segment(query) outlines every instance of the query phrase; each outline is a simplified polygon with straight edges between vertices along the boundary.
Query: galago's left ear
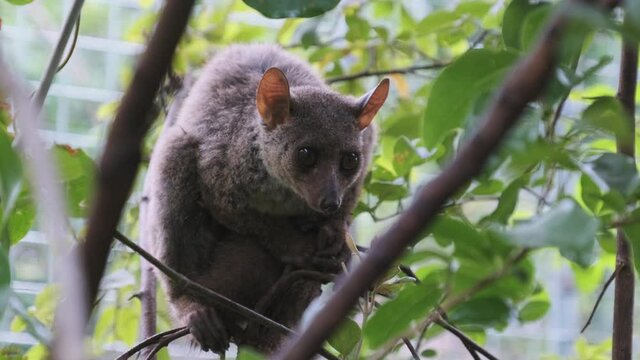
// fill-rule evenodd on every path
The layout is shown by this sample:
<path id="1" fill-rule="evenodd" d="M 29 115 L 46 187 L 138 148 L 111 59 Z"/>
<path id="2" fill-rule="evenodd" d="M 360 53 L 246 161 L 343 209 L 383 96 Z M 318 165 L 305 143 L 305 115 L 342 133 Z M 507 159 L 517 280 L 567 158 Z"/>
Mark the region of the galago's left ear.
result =
<path id="1" fill-rule="evenodd" d="M 360 98 L 359 103 L 360 112 L 358 116 L 358 124 L 360 131 L 368 127 L 379 110 L 384 103 L 387 97 L 389 89 L 389 79 L 385 78 L 375 88 L 364 95 Z"/>

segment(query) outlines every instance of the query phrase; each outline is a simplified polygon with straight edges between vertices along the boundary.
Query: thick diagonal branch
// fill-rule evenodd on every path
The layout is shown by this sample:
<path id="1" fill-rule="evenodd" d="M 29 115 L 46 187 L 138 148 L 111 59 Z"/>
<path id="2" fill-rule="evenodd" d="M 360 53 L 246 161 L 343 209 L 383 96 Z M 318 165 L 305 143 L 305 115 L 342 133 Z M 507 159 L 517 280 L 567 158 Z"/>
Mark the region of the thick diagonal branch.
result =
<path id="1" fill-rule="evenodd" d="M 90 215 L 86 240 L 80 250 L 88 282 L 87 291 L 87 303 L 94 303 L 100 281 L 103 275 L 113 235 L 120 218 L 122 210 L 131 190 L 141 158 L 141 144 L 150 124 L 148 114 L 158 90 L 170 66 L 176 46 L 186 26 L 192 8 L 195 0 L 167 0 L 158 23 L 146 50 L 141 58 L 131 83 L 123 98 L 112 126 L 98 170 L 96 196 Z"/>
<path id="2" fill-rule="evenodd" d="M 529 102 L 535 100 L 548 82 L 555 66 L 560 33 L 566 20 L 565 15 L 568 8 L 564 7 L 559 15 L 553 18 L 534 50 L 518 64 L 508 77 L 486 115 L 483 124 L 479 130 L 464 147 L 456 158 L 443 172 L 420 191 L 411 205 L 386 232 L 376 240 L 363 261 L 337 286 L 337 290 L 325 306 L 314 318 L 305 332 L 292 338 L 274 358 L 278 359 L 308 359 L 320 345 L 339 324 L 360 296 L 370 285 L 382 275 L 405 250 L 408 245 L 412 244 L 432 221 L 446 201 L 480 172 L 489 156 L 493 153 L 520 116 Z"/>

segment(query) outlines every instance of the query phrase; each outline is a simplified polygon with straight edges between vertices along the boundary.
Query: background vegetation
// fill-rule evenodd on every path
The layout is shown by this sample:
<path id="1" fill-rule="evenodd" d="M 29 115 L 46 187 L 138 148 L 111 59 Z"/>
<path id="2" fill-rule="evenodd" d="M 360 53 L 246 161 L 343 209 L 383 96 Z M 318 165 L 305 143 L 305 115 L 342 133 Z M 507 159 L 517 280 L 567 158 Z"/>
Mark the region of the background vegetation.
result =
<path id="1" fill-rule="evenodd" d="M 576 7 L 564 44 L 560 64 L 542 98 L 529 106 L 524 117 L 479 177 L 452 198 L 433 226 L 388 275 L 378 283 L 329 343 L 340 358 L 411 357 L 402 336 L 424 357 L 455 358 L 470 356 L 462 345 L 446 344 L 449 323 L 482 346 L 499 332 L 517 332 L 526 327 L 539 331 L 552 322 L 547 313 L 560 316 L 567 297 L 547 287 L 578 288 L 579 321 L 553 336 L 569 339 L 554 347 L 541 340 L 490 341 L 485 347 L 499 358 L 548 358 L 605 359 L 610 357 L 611 301 L 606 297 L 586 337 L 577 337 L 603 284 L 615 269 L 615 226 L 622 226 L 634 249 L 636 270 L 640 270 L 640 210 L 637 203 L 640 187 L 636 161 L 616 152 L 616 139 L 637 138 L 619 101 L 615 98 L 621 33 L 637 41 L 640 27 L 640 10 L 630 5 L 631 20 L 623 26 L 619 11 L 607 16 L 586 7 Z M 558 4 L 553 2 L 505 1 L 419 2 L 386 0 L 356 1 L 313 1 L 320 6 L 295 13 L 293 3 L 248 1 L 202 1 L 193 15 L 173 63 L 173 78 L 195 73 L 214 52 L 230 43 L 249 42 L 279 43 L 310 62 L 339 92 L 361 95 L 383 76 L 392 78 L 392 95 L 376 120 L 381 130 L 380 143 L 355 216 L 354 239 L 363 247 L 406 206 L 419 184 L 439 173 L 473 131 L 509 69 L 529 51 Z M 34 346 L 2 343 L 0 359 L 43 359 L 50 338 L 55 304 L 61 296 L 55 283 L 44 287 L 35 298 L 19 295 L 11 286 L 17 273 L 28 271 L 10 254 L 26 235 L 40 231 L 29 176 L 15 148 L 16 136 L 10 97 L 0 103 L 0 309 L 13 332 L 28 332 L 37 342 Z M 95 356 L 113 357 L 104 351 L 125 349 L 137 343 L 140 312 L 138 255 L 121 246 L 115 246 L 109 262 L 109 275 L 102 281 L 99 309 L 94 312 L 87 344 Z M 94 177 L 95 161 L 101 142 L 83 148 L 55 141 L 51 143 L 76 238 L 82 239 Z M 74 112 L 66 130 L 102 137 L 118 103 L 106 102 L 96 109 Z M 139 13 L 115 35 L 130 42 L 143 43 L 155 24 L 159 7 L 151 1 L 141 1 Z M 82 12 L 80 35 L 101 34 L 103 15 L 89 0 Z M 136 240 L 139 197 L 132 195 L 120 231 Z M 161 111 L 144 145 L 148 159 L 172 95 L 166 89 L 158 100 Z M 38 4 L 16 7 L 30 1 L 11 0 L 0 5 L 3 26 L 11 25 L 17 13 Z M 459 298 L 438 323 L 423 331 L 421 325 L 434 308 Z M 115 87 L 126 87 L 133 72 L 130 60 L 122 60 Z M 37 80 L 44 69 L 26 62 L 18 66 L 27 78 Z M 51 102 L 44 107 L 43 128 L 57 129 Z M 159 331 L 171 328 L 164 302 L 160 300 Z M 71 63 L 60 72 L 60 78 L 84 78 Z M 48 50 L 34 49 L 33 56 L 46 61 Z M 271 20 L 266 18 L 299 15 L 317 17 Z M 58 2 L 42 1 L 42 8 L 53 10 Z"/>

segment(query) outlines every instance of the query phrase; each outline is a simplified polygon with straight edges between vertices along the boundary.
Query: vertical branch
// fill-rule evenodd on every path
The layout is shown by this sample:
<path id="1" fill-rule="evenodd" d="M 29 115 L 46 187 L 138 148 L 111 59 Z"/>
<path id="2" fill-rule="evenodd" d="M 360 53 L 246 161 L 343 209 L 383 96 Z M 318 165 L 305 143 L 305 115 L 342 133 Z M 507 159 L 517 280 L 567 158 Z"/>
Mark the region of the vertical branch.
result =
<path id="1" fill-rule="evenodd" d="M 54 77 L 58 70 L 61 62 L 64 51 L 74 27 L 78 20 L 84 1 L 85 0 L 75 0 L 65 21 L 59 37 L 58 41 L 50 58 L 46 69 L 40 82 L 40 84 L 34 98 L 34 104 L 37 109 L 41 109 L 51 85 Z"/>
<path id="2" fill-rule="evenodd" d="M 615 291 L 613 333 L 612 360 L 631 360 L 633 342 L 632 338 L 633 334 L 634 289 L 635 283 L 634 266 L 629 242 L 620 226 L 617 231 L 617 242 Z M 618 91 L 618 97 L 628 115 L 631 136 L 617 139 L 618 152 L 633 158 L 635 157 L 635 97 L 637 78 L 638 56 L 638 43 L 628 38 L 623 38 Z M 625 10 L 625 23 L 629 15 Z"/>
<path id="3" fill-rule="evenodd" d="M 81 249 L 83 263 L 88 279 L 87 297 L 88 303 L 93 303 L 96 297 L 100 281 L 103 275 L 113 236 L 120 218 L 122 210 L 132 188 L 141 158 L 141 144 L 150 123 L 147 115 L 152 107 L 155 96 L 170 66 L 175 49 L 186 27 L 195 0 L 167 0 L 161 13 L 158 24 L 138 65 L 132 81 L 122 100 L 111 129 L 98 170 L 96 195 L 89 219 L 86 240 Z"/>
<path id="4" fill-rule="evenodd" d="M 56 328 L 58 337 L 56 345 L 53 350 L 53 358 L 69 360 L 80 360 L 84 358 L 83 345 L 84 326 L 86 322 L 85 279 L 75 252 L 69 253 L 69 241 L 72 237 L 67 220 L 62 191 L 58 185 L 58 178 L 52 157 L 39 137 L 37 126 L 39 109 L 33 105 L 25 88 L 9 71 L 7 64 L 0 57 L 0 88 L 10 95 L 16 110 L 15 124 L 21 136 L 20 149 L 23 153 L 30 171 L 32 188 L 39 207 L 39 221 L 52 249 L 56 272 L 55 279 L 61 283 L 62 293 L 66 294 L 66 300 L 61 302 L 57 311 Z"/>

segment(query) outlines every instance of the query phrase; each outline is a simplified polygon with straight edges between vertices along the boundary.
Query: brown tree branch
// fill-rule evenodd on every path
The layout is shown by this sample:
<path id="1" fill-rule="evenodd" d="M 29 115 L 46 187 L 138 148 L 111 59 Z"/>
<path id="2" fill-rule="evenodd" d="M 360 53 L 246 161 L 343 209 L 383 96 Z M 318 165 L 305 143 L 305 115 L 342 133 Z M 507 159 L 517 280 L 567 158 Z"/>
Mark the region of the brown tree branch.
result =
<path id="1" fill-rule="evenodd" d="M 169 334 L 159 339 L 157 343 L 145 358 L 145 360 L 149 360 L 153 359 L 158 352 L 163 348 L 169 345 L 171 342 L 189 334 L 189 329 L 184 328 L 174 333 Z"/>
<path id="2" fill-rule="evenodd" d="M 407 246 L 417 239 L 438 213 L 443 204 L 473 177 L 480 173 L 487 159 L 497 148 L 507 133 L 513 126 L 524 110 L 527 104 L 537 98 L 547 83 L 555 67 L 561 31 L 566 21 L 567 5 L 553 18 L 532 52 L 519 63 L 507 78 L 496 99 L 490 107 L 480 128 L 447 168 L 417 194 L 413 203 L 386 232 L 376 239 L 362 262 L 345 278 L 336 287 L 336 291 L 321 311 L 317 313 L 306 331 L 291 338 L 274 358 L 292 360 L 309 358 L 320 345 L 339 324 L 363 292 L 391 266 L 394 260 L 401 256 Z"/>
<path id="3" fill-rule="evenodd" d="M 434 322 L 445 329 L 451 333 L 459 339 L 472 354 L 477 352 L 481 354 L 490 360 L 498 360 L 498 358 L 493 355 L 481 346 L 468 337 L 461 331 L 447 321 L 441 316 Z"/>
<path id="4" fill-rule="evenodd" d="M 417 71 L 424 70 L 430 70 L 439 69 L 445 67 L 450 64 L 446 63 L 432 63 L 434 64 L 418 65 L 402 68 L 375 71 L 367 70 L 360 72 L 351 74 L 343 75 L 327 78 L 326 81 L 329 85 L 337 82 L 349 81 L 365 77 L 378 76 L 393 74 L 400 74 L 413 73 Z"/>
<path id="5" fill-rule="evenodd" d="M 140 351 L 153 345 L 158 343 L 163 337 L 177 333 L 181 331 L 187 330 L 186 327 L 180 327 L 156 334 L 147 338 L 134 346 L 118 357 L 117 356 L 116 360 L 126 360 Z"/>
<path id="6" fill-rule="evenodd" d="M 159 21 L 146 49 L 140 60 L 132 81 L 122 100 L 111 129 L 98 170 L 96 195 L 89 218 L 86 240 L 80 250 L 87 279 L 87 303 L 93 303 L 103 274 L 114 232 L 119 221 L 122 210 L 131 190 L 141 158 L 141 144 L 150 124 L 147 114 L 152 107 L 155 96 L 169 68 L 177 44 L 186 26 L 190 13 L 195 0 L 167 0 L 161 13 Z"/>
<path id="7" fill-rule="evenodd" d="M 599 294 L 592 310 L 585 324 L 581 330 L 580 333 L 584 333 L 584 332 L 590 324 L 595 314 L 602 299 L 608 288 L 615 278 L 620 268 L 616 268 L 614 272 L 613 272 L 605 283 L 602 289 Z"/>
<path id="8" fill-rule="evenodd" d="M 618 227 L 617 234 L 617 243 L 615 289 L 614 307 L 612 360 L 630 360 L 632 355 L 633 341 L 633 321 L 635 280 L 633 260 L 629 242 L 622 229 Z M 618 93 L 618 97 L 628 115 L 629 136 L 617 138 L 617 143 L 618 152 L 633 158 L 635 157 L 635 96 L 637 80 L 638 56 L 638 42 L 623 36 L 623 40 L 620 69 Z M 629 21 L 630 14 L 625 10 L 625 23 Z"/>

